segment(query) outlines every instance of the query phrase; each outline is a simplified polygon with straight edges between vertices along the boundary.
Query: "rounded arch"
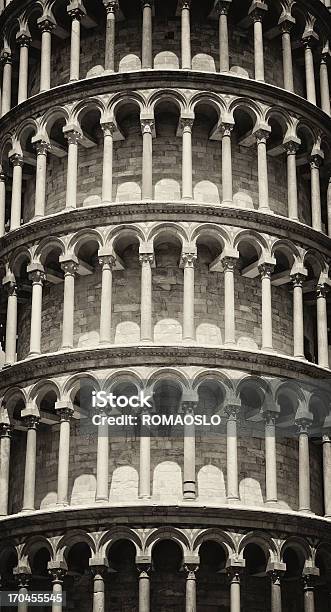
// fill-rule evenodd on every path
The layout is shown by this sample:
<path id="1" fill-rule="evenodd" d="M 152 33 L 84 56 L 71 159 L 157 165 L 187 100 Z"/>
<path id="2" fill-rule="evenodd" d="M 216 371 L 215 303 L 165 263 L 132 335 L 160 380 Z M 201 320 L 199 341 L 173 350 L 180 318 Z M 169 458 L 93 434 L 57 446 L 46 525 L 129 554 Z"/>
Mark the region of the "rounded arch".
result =
<path id="1" fill-rule="evenodd" d="M 179 224 L 175 223 L 163 223 L 155 226 L 151 229 L 148 235 L 148 241 L 152 242 L 154 246 L 156 242 L 162 234 L 166 235 L 167 234 L 178 240 L 183 248 L 184 243 L 188 241 L 188 237 L 186 233 L 184 228 Z"/>
<path id="2" fill-rule="evenodd" d="M 72 109 L 71 114 L 73 122 L 81 126 L 81 121 L 88 112 L 93 111 L 99 112 L 101 118 L 106 112 L 106 106 L 101 98 L 95 97 L 90 97 L 92 98 L 87 98 L 76 103 Z"/>
<path id="3" fill-rule="evenodd" d="M 98 551 L 103 557 L 107 557 L 109 550 L 114 543 L 120 540 L 126 540 L 131 542 L 135 546 L 137 554 L 142 554 L 143 548 L 143 544 L 141 539 L 137 533 L 128 527 L 120 526 L 112 529 L 108 532 L 102 536 L 98 549 Z"/>
<path id="4" fill-rule="evenodd" d="M 199 553 L 200 546 L 205 542 L 212 541 L 217 543 L 221 545 L 226 554 L 227 558 L 235 554 L 236 550 L 235 543 L 232 538 L 230 534 L 220 529 L 215 528 L 211 528 L 204 531 L 204 532 L 197 534 L 194 540 L 192 547 L 193 551 L 197 551 Z"/>
<path id="5" fill-rule="evenodd" d="M 114 372 L 107 377 L 103 383 L 102 387 L 106 390 L 110 390 L 121 384 L 131 384 L 137 386 L 137 390 L 142 390 L 144 385 L 142 380 L 139 374 L 138 374 L 132 370 L 125 370 L 123 371 Z"/>
<path id="6" fill-rule="evenodd" d="M 222 250 L 226 247 L 230 247 L 231 243 L 231 238 L 225 227 L 221 227 L 213 224 L 206 223 L 194 229 L 192 233 L 191 238 L 192 243 L 197 243 L 201 238 L 208 237 L 206 238 L 212 237 L 220 245 Z"/>
<path id="7" fill-rule="evenodd" d="M 246 547 L 251 544 L 257 545 L 262 549 L 264 553 L 266 558 L 266 562 L 270 561 L 274 561 L 278 560 L 278 553 L 276 545 L 274 541 L 270 538 L 268 534 L 261 532 L 257 532 L 253 531 L 243 536 L 238 545 L 238 551 L 239 555 L 243 557 L 244 552 Z"/>
<path id="8" fill-rule="evenodd" d="M 42 400 L 48 393 L 53 392 L 56 396 L 56 401 L 60 400 L 61 394 L 60 389 L 56 381 L 52 380 L 46 380 L 42 380 L 36 383 L 30 390 L 28 398 L 29 401 L 36 402 L 37 406 L 39 407 Z"/>
<path id="9" fill-rule="evenodd" d="M 157 370 L 151 374 L 147 379 L 147 386 L 153 389 L 159 382 L 170 380 L 177 384 L 181 387 L 182 391 L 186 390 L 186 391 L 190 388 L 190 384 L 189 380 L 184 373 L 180 372 L 174 368 L 163 368 Z"/>
<path id="10" fill-rule="evenodd" d="M 12 253 L 9 260 L 9 267 L 13 274 L 14 274 L 15 278 L 19 278 L 23 264 L 27 263 L 28 266 L 32 261 L 32 256 L 30 250 L 26 247 L 20 247 Z"/>
<path id="11" fill-rule="evenodd" d="M 270 121 L 275 120 L 281 127 L 284 137 L 287 132 L 294 131 L 295 121 L 286 110 L 281 108 L 278 106 L 273 106 L 266 110 L 265 116 L 265 120 L 270 126 Z"/>
<path id="12" fill-rule="evenodd" d="M 316 279 L 318 280 L 321 273 L 327 274 L 328 272 L 327 264 L 323 255 L 317 251 L 313 249 L 308 249 L 304 255 L 303 262 L 306 267 L 310 267 Z"/>
<path id="13" fill-rule="evenodd" d="M 146 111 L 146 104 L 145 100 L 143 96 L 133 92 L 130 92 L 130 94 L 124 93 L 120 93 L 113 97 L 109 102 L 107 107 L 108 113 L 110 110 L 110 115 L 114 117 L 114 118 L 117 123 L 117 117 L 118 113 L 121 109 L 127 105 L 134 105 L 138 110 L 140 115 L 145 108 Z"/>
<path id="14" fill-rule="evenodd" d="M 199 386 L 205 382 L 212 381 L 216 383 L 226 390 L 233 390 L 233 383 L 230 376 L 226 373 L 218 370 L 214 370 L 204 369 L 203 371 L 199 372 L 193 376 L 192 381 L 192 388 L 198 390 Z"/>
<path id="15" fill-rule="evenodd" d="M 303 264 L 302 254 L 299 249 L 292 241 L 285 239 L 277 239 L 273 244 L 271 248 L 271 254 L 273 258 L 277 251 L 284 253 L 288 259 L 293 257 L 296 261 L 296 263 Z"/>
<path id="16" fill-rule="evenodd" d="M 187 110 L 187 101 L 184 95 L 178 91 L 169 89 L 164 90 L 155 92 L 147 99 L 147 109 L 154 113 L 160 103 L 165 102 L 172 102 L 176 106 L 178 110 L 180 115 Z"/>
<path id="17" fill-rule="evenodd" d="M 236 235 L 234 239 L 233 246 L 239 250 L 241 243 L 245 242 L 255 249 L 259 258 L 257 259 L 261 258 L 262 254 L 270 254 L 270 248 L 266 238 L 262 236 L 257 232 L 253 230 L 240 230 Z"/>
<path id="18" fill-rule="evenodd" d="M 21 555 L 21 559 L 28 559 L 30 566 L 32 566 L 34 557 L 39 550 L 43 548 L 46 548 L 50 555 L 51 559 L 53 559 L 54 553 L 52 546 L 47 538 L 40 535 L 36 535 L 38 536 L 33 536 L 26 541 L 22 549 Z"/>
<path id="19" fill-rule="evenodd" d="M 83 381 L 90 385 L 96 391 L 100 391 L 100 383 L 96 376 L 90 373 L 79 373 L 71 376 L 67 379 L 63 386 L 62 393 L 62 399 L 68 399 L 73 401 L 76 395 L 80 388 L 80 386 Z"/>
<path id="20" fill-rule="evenodd" d="M 34 119 L 30 117 L 23 121 L 19 126 L 16 131 L 15 136 L 20 145 L 23 151 L 26 146 L 28 137 L 31 133 L 37 134 L 39 127 L 37 123 Z"/>
<path id="21" fill-rule="evenodd" d="M 2 405 L 8 413 L 10 420 L 13 418 L 15 409 L 18 404 L 23 403 L 24 407 L 26 407 L 27 401 L 27 395 L 26 390 L 18 387 L 11 387 L 10 389 L 6 390 L 3 396 L 2 401 Z"/>
<path id="22" fill-rule="evenodd" d="M 211 106 L 216 112 L 218 116 L 218 120 L 220 121 L 223 113 L 226 111 L 226 105 L 222 97 L 217 95 L 210 92 L 198 92 L 193 95 L 188 101 L 188 109 L 194 113 L 197 106 L 202 103 L 207 106 Z"/>
<path id="23" fill-rule="evenodd" d="M 59 106 L 55 106 L 48 110 L 46 112 L 41 119 L 41 129 L 45 131 L 49 138 L 52 129 L 55 123 L 59 120 L 63 120 L 67 125 L 69 122 L 70 116 L 67 108 Z"/>
<path id="24" fill-rule="evenodd" d="M 3 169 L 5 163 L 9 164 L 8 163 L 8 155 L 13 146 L 13 134 L 12 132 L 8 132 L 4 134 L 5 135 L 1 138 L 0 151 L 0 161 L 2 169 Z"/>
<path id="25" fill-rule="evenodd" d="M 138 243 L 140 247 L 145 241 L 145 237 L 143 232 L 141 228 L 137 227 L 132 227 L 124 225 L 123 226 L 111 229 L 107 234 L 105 240 L 105 245 L 113 249 L 115 253 L 123 251 L 128 246 L 133 243 Z"/>
<path id="26" fill-rule="evenodd" d="M 96 545 L 94 540 L 91 535 L 84 531 L 79 529 L 65 535 L 61 538 L 57 544 L 56 549 L 56 560 L 63 560 L 70 550 L 75 544 L 79 544 L 83 543 L 87 545 L 90 549 L 92 555 L 96 553 Z"/>
<path id="27" fill-rule="evenodd" d="M 190 542 L 187 536 L 183 532 L 178 529 L 170 527 L 161 527 L 148 536 L 144 548 L 144 553 L 149 555 L 151 558 L 154 547 L 157 543 L 163 540 L 169 540 L 174 542 L 178 544 L 181 549 L 184 556 L 190 552 L 191 548 Z"/>
<path id="28" fill-rule="evenodd" d="M 83 229 L 76 233 L 70 240 L 67 251 L 77 256 L 80 249 L 83 246 L 88 242 L 97 242 L 100 248 L 104 245 L 104 241 L 103 237 L 99 231 L 94 229 Z"/>
<path id="29" fill-rule="evenodd" d="M 307 541 L 303 538 L 299 536 L 291 536 L 282 544 L 280 552 L 280 561 L 283 562 L 284 560 L 284 555 L 285 551 L 291 548 L 296 552 L 303 562 L 305 566 L 311 564 L 313 562 L 311 549 Z"/>
<path id="30" fill-rule="evenodd" d="M 34 259 L 44 265 L 45 262 L 49 254 L 54 250 L 60 250 L 62 256 L 65 252 L 65 245 L 64 241 L 60 238 L 55 236 L 51 236 L 42 240 L 39 244 L 34 255 Z"/>
<path id="31" fill-rule="evenodd" d="M 232 100 L 229 106 L 228 110 L 231 116 L 237 111 L 240 110 L 246 112 L 250 117 L 253 122 L 253 125 L 263 120 L 263 110 L 260 104 L 248 98 L 244 97 L 239 97 L 233 100 Z"/>

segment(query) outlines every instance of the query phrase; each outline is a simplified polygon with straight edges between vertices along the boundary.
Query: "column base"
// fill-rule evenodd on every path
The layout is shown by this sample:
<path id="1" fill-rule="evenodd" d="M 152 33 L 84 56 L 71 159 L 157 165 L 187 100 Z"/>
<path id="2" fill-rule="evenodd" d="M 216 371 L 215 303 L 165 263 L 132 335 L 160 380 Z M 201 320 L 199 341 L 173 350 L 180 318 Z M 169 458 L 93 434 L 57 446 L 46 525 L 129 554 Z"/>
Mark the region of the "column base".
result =
<path id="1" fill-rule="evenodd" d="M 99 347 L 108 347 L 112 345 L 111 341 L 110 340 L 108 341 L 104 340 L 99 342 Z"/>
<path id="2" fill-rule="evenodd" d="M 31 513 L 35 512 L 35 508 L 23 508 L 21 511 L 21 513 Z"/>
<path id="3" fill-rule="evenodd" d="M 233 349 L 237 348 L 237 346 L 236 342 L 225 342 L 224 345 L 224 347 L 229 349 Z"/>
<path id="4" fill-rule="evenodd" d="M 302 361 L 307 361 L 306 357 L 303 355 L 294 355 L 294 358 Z"/>
<path id="5" fill-rule="evenodd" d="M 65 351 L 70 350 L 74 349 L 73 348 L 73 345 L 63 345 L 61 348 L 61 350 Z"/>
<path id="6" fill-rule="evenodd" d="M 314 515 L 315 513 L 310 509 L 305 509 L 299 508 L 299 510 L 298 511 L 302 513 Z"/>
<path id="7" fill-rule="evenodd" d="M 222 206 L 231 206 L 232 208 L 233 204 L 233 200 L 222 200 L 221 205 Z"/>
<path id="8" fill-rule="evenodd" d="M 144 500 L 149 500 L 151 499 L 151 495 L 145 494 L 139 494 L 138 497 L 139 499 Z"/>
<path id="9" fill-rule="evenodd" d="M 278 508 L 279 506 L 278 501 L 276 500 L 268 500 L 265 502 L 265 506 L 274 508 Z"/>
<path id="10" fill-rule="evenodd" d="M 260 212 L 268 214 L 274 214 L 274 212 L 268 207 L 260 207 L 262 208 L 258 208 L 258 212 Z"/>
<path id="11" fill-rule="evenodd" d="M 33 358 L 37 357 L 41 355 L 41 352 L 29 352 L 28 357 L 29 358 Z"/>
<path id="12" fill-rule="evenodd" d="M 70 504 L 66 501 L 67 502 L 56 502 L 56 507 L 68 507 L 69 505 Z"/>
<path id="13" fill-rule="evenodd" d="M 227 503 L 233 505 L 240 505 L 241 503 L 241 501 L 239 497 L 227 497 Z"/>
<path id="14" fill-rule="evenodd" d="M 31 221 L 33 222 L 38 220 L 44 218 L 45 214 L 35 214 Z"/>
<path id="15" fill-rule="evenodd" d="M 109 503 L 109 498 L 107 497 L 99 497 L 95 498 L 95 503 Z"/>

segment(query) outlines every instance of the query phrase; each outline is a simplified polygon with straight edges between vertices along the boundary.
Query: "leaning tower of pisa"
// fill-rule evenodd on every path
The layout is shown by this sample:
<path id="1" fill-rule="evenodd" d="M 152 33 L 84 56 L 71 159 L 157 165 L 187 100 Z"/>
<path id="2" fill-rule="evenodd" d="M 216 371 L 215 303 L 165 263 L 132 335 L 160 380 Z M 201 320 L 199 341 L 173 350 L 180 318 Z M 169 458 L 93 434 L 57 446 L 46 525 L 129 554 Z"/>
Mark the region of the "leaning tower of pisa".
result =
<path id="1" fill-rule="evenodd" d="M 2 0 L 0 17 L 1 61 L 0 177 L 1 345 L 3 350 L 0 377 L 0 582 L 4 611 L 16 593 L 18 611 L 34 610 L 35 602 L 51 611 L 111 612 L 331 612 L 331 418 L 328 327 L 331 241 L 329 42 L 331 31 L 330 0 Z M 219 415 L 221 422 L 218 432 L 196 425 L 178 431 L 127 427 L 117 436 L 109 425 L 85 428 L 90 416 L 81 408 L 87 390 L 131 396 L 146 392 L 154 398 L 143 414 Z"/>

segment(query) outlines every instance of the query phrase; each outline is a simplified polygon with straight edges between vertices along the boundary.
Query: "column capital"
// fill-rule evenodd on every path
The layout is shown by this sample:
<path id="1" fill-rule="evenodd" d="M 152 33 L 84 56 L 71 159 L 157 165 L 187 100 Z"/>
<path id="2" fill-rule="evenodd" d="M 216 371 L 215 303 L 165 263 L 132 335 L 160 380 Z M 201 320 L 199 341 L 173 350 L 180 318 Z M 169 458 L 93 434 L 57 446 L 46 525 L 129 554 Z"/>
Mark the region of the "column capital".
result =
<path id="1" fill-rule="evenodd" d="M 310 419 L 307 415 L 307 417 L 296 418 L 295 421 L 295 425 L 297 426 L 299 435 L 300 434 L 306 434 L 308 435 L 310 427 L 311 427 L 312 423 L 312 416 Z"/>
<path id="2" fill-rule="evenodd" d="M 57 24 L 55 19 L 53 15 L 49 14 L 46 14 L 41 16 L 41 17 L 37 19 L 37 25 L 41 32 L 51 32 L 56 28 Z"/>
<path id="3" fill-rule="evenodd" d="M 119 9 L 119 4 L 118 0 L 103 0 L 103 3 L 106 10 L 107 14 L 114 13 L 116 13 Z"/>
<path id="4" fill-rule="evenodd" d="M 17 296 L 18 292 L 18 286 L 15 280 L 7 280 L 7 281 L 4 279 L 3 285 L 7 292 L 8 296 Z"/>
<path id="5" fill-rule="evenodd" d="M 311 29 L 310 29 L 303 33 L 302 39 L 302 43 L 303 45 L 307 50 L 307 48 L 312 49 L 317 43 L 319 39 L 319 37 L 317 33 Z"/>
<path id="6" fill-rule="evenodd" d="M 23 167 L 24 163 L 24 159 L 22 153 L 12 150 L 11 150 L 8 155 L 8 158 L 14 167 L 16 166 L 20 166 Z"/>
<path id="7" fill-rule="evenodd" d="M 315 152 L 313 151 L 310 157 L 310 165 L 312 169 L 320 169 L 324 161 L 324 155 L 322 151 L 320 151 L 316 150 Z"/>
<path id="8" fill-rule="evenodd" d="M 230 256 L 226 256 L 222 258 L 221 259 L 223 269 L 224 273 L 226 271 L 236 272 L 235 271 L 238 265 L 239 259 L 235 257 Z"/>
<path id="9" fill-rule="evenodd" d="M 267 570 L 267 574 L 270 578 L 272 584 L 280 586 L 281 582 L 281 580 L 286 572 L 286 564 L 279 562 L 275 562 L 277 563 L 272 563 L 268 565 Z"/>
<path id="10" fill-rule="evenodd" d="M 318 567 L 304 567 L 302 577 L 304 585 L 304 590 L 306 591 L 313 590 L 316 584 L 317 579 L 320 575 L 320 571 Z"/>
<path id="11" fill-rule="evenodd" d="M 291 277 L 293 288 L 301 288 L 302 290 L 304 282 L 307 280 L 307 275 L 306 275 L 302 273 L 294 273 Z"/>
<path id="12" fill-rule="evenodd" d="M 234 123 L 226 122 L 222 123 L 219 129 L 221 136 L 222 139 L 225 135 L 226 136 L 230 137 L 235 126 L 235 124 Z"/>
<path id="13" fill-rule="evenodd" d="M 8 48 L 3 48 L 0 54 L 0 63 L 3 64 L 9 63 L 10 65 L 12 62 L 12 54 L 10 49 Z"/>
<path id="14" fill-rule="evenodd" d="M 197 260 L 197 254 L 192 252 L 188 252 L 186 253 L 182 253 L 181 258 L 181 266 L 184 268 L 194 268 L 195 264 Z"/>
<path id="15" fill-rule="evenodd" d="M 101 255 L 98 255 L 98 262 L 102 269 L 103 268 L 108 268 L 112 269 L 116 267 L 116 257 L 112 254 L 105 254 Z"/>
<path id="16" fill-rule="evenodd" d="M 191 132 L 193 127 L 194 121 L 194 117 L 180 117 L 180 128 L 182 132 L 182 133 L 187 132 Z"/>
<path id="17" fill-rule="evenodd" d="M 104 136 L 110 136 L 114 134 L 117 130 L 118 129 L 116 124 L 115 121 L 109 120 L 111 121 L 100 122 L 100 125 L 102 130 L 104 134 Z"/>
<path id="18" fill-rule="evenodd" d="M 268 10 L 268 8 L 267 4 L 260 0 L 253 0 L 253 1 L 250 7 L 248 14 L 253 23 L 258 22 L 262 22 L 263 18 Z"/>
<path id="19" fill-rule="evenodd" d="M 291 33 L 296 22 L 294 17 L 291 16 L 293 15 L 287 14 L 280 18 L 278 24 L 279 22 L 280 29 L 282 34 L 287 33 Z"/>
<path id="20" fill-rule="evenodd" d="M 216 0 L 215 5 L 214 7 L 217 12 L 218 16 L 223 15 L 228 15 L 228 13 L 232 3 L 232 0 Z"/>
<path id="21" fill-rule="evenodd" d="M 324 299 L 326 298 L 330 288 L 329 285 L 328 285 L 324 283 L 318 283 L 316 290 L 317 299 L 323 298 Z"/>
<path id="22" fill-rule="evenodd" d="M 59 261 L 62 269 L 65 275 L 71 276 L 75 276 L 78 270 L 79 265 L 78 260 L 76 257 L 68 258 L 65 256 L 60 256 Z"/>
<path id="23" fill-rule="evenodd" d="M 29 47 L 32 41 L 32 38 L 30 32 L 26 29 L 24 29 L 17 32 L 16 37 L 16 41 L 20 47 Z"/>
<path id="24" fill-rule="evenodd" d="M 261 143 L 266 144 L 267 141 L 271 134 L 271 127 L 266 125 L 262 127 L 259 127 L 251 133 L 255 136 L 258 145 L 259 144 Z"/>
<path id="25" fill-rule="evenodd" d="M 196 572 L 197 572 L 199 568 L 199 564 L 198 562 L 194 563 L 186 563 L 184 560 L 184 569 L 187 575 L 187 579 L 190 580 L 195 580 L 196 578 Z"/>
<path id="26" fill-rule="evenodd" d="M 29 430 L 36 430 L 38 425 L 39 425 L 40 420 L 40 416 L 39 416 L 35 414 L 27 414 L 22 417 L 23 425 Z"/>
<path id="27" fill-rule="evenodd" d="M 193 0 L 179 0 L 179 9 L 182 10 L 189 10 L 191 6 L 191 1 Z"/>
<path id="28" fill-rule="evenodd" d="M 153 136 L 153 132 L 155 124 L 154 118 L 144 118 L 140 120 L 141 126 L 142 134 L 152 134 Z"/>
<path id="29" fill-rule="evenodd" d="M 154 0 L 140 0 L 142 8 L 148 7 L 153 8 Z"/>
<path id="30" fill-rule="evenodd" d="M 21 588 L 28 588 L 32 575 L 30 567 L 27 565 L 19 565 L 13 569 L 13 573 L 14 577 L 18 583 L 20 589 Z"/>
<path id="31" fill-rule="evenodd" d="M 300 139 L 292 137 L 290 140 L 284 140 L 283 145 L 283 147 L 288 155 L 296 155 L 300 147 L 301 142 Z"/>
<path id="32" fill-rule="evenodd" d="M 234 402 L 229 403 L 225 406 L 224 411 L 227 417 L 228 421 L 237 421 L 240 416 L 242 405 L 241 407 L 241 403 L 238 399 L 238 402 Z"/>
<path id="33" fill-rule="evenodd" d="M 89 560 L 89 564 L 90 570 L 93 576 L 97 576 L 98 575 L 103 576 L 108 572 L 109 568 L 108 560 L 106 558 L 102 558 L 98 556 L 95 556 Z"/>
<path id="34" fill-rule="evenodd" d="M 61 422 L 70 422 L 71 418 L 72 418 L 74 413 L 74 409 L 71 402 L 69 401 L 57 401 L 55 404 L 55 412 L 59 415 Z"/>
<path id="35" fill-rule="evenodd" d="M 271 409 L 263 411 L 263 418 L 267 426 L 274 426 L 279 416 L 279 413 L 274 410 L 269 410 Z"/>
<path id="36" fill-rule="evenodd" d="M 80 21 L 86 14 L 86 10 L 81 0 L 71 0 L 67 8 L 67 12 L 69 16 L 73 19 L 78 20 Z"/>
<path id="37" fill-rule="evenodd" d="M 139 254 L 139 261 L 141 265 L 150 263 L 151 267 L 154 263 L 154 253 L 143 253 Z"/>
<path id="38" fill-rule="evenodd" d="M 75 144 L 77 145 L 82 138 L 82 132 L 79 126 L 68 125 L 63 128 L 64 137 L 68 140 L 68 144 Z"/>
<path id="39" fill-rule="evenodd" d="M 29 271 L 29 278 L 32 282 L 33 285 L 39 285 L 43 286 L 43 285 L 46 280 L 46 275 L 44 271 L 37 268 L 34 268 Z"/>
<path id="40" fill-rule="evenodd" d="M 151 559 L 147 560 L 144 558 L 140 559 L 142 558 L 137 557 L 136 560 L 136 567 L 140 578 L 148 578 L 152 568 L 152 563 Z"/>
<path id="41" fill-rule="evenodd" d="M 244 559 L 232 560 L 234 559 L 229 559 L 226 566 L 226 571 L 229 578 L 232 583 L 236 583 L 240 584 L 241 578 L 244 572 L 246 563 Z"/>
<path id="42" fill-rule="evenodd" d="M 10 423 L 6 422 L 0 421 L 0 439 L 3 438 L 12 438 L 13 428 Z"/>
<path id="43" fill-rule="evenodd" d="M 198 402 L 197 401 L 183 400 L 181 403 L 181 407 L 184 414 L 193 415 L 194 415 L 197 407 L 198 406 Z"/>
<path id="44" fill-rule="evenodd" d="M 62 583 L 65 576 L 68 570 L 66 563 L 63 561 L 49 561 L 47 565 L 48 572 L 51 577 L 52 577 L 54 583 Z"/>
<path id="45" fill-rule="evenodd" d="M 270 280 L 272 274 L 274 270 L 274 264 L 266 262 L 265 262 L 258 265 L 258 269 L 259 271 L 261 280 L 265 279 L 266 278 Z"/>
<path id="46" fill-rule="evenodd" d="M 50 143 L 45 140 L 41 139 L 37 140 L 32 139 L 32 143 L 34 144 L 37 154 L 38 155 L 42 155 L 47 156 L 48 152 L 52 149 Z"/>

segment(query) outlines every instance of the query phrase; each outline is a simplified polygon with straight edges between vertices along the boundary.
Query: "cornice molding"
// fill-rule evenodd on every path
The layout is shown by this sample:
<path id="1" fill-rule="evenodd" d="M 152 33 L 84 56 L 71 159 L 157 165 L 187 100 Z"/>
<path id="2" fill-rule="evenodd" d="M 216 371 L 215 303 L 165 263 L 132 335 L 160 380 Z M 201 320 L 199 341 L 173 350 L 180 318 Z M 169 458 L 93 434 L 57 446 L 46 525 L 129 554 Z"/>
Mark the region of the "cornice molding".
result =
<path id="1" fill-rule="evenodd" d="M 224 529 L 238 531 L 260 529 L 271 532 L 271 536 L 284 538 L 299 534 L 304 537 L 320 538 L 325 542 L 331 543 L 331 521 L 315 515 L 304 515 L 294 512 L 277 512 L 276 508 L 271 510 L 224 506 L 219 508 L 205 506 L 182 504 L 171 506 L 164 506 L 148 503 L 139 505 L 125 506 L 95 505 L 82 508 L 70 508 L 39 511 L 29 514 L 15 515 L 0 519 L 0 525 L 3 545 L 10 538 L 20 538 L 28 537 L 36 533 L 45 535 L 49 537 L 58 533 L 62 534 L 78 527 L 89 531 L 110 530 L 117 527 L 130 525 L 133 529 L 148 527 L 168 526 L 186 528 L 211 528 L 220 526 Z"/>
<path id="2" fill-rule="evenodd" d="M 238 76 L 231 73 L 226 74 L 205 72 L 178 70 L 157 70 L 153 69 L 124 73 L 104 73 L 96 77 L 84 79 L 54 87 L 49 91 L 37 94 L 12 109 L 0 119 L 0 129 L 3 133 L 8 132 L 28 118 L 40 115 L 53 106 L 55 97 L 59 106 L 63 105 L 98 95 L 117 93 L 127 90 L 166 89 L 190 89 L 200 91 L 212 91 L 219 94 L 229 94 L 248 97 L 261 102 L 272 107 L 277 99 L 277 106 L 285 109 L 295 115 L 303 118 L 331 136 L 331 118 L 318 107 L 300 96 L 273 85 Z"/>
<path id="3" fill-rule="evenodd" d="M 240 349 L 232 349 L 198 346 L 187 346 L 153 345 L 147 346 L 134 345 L 126 346 L 97 347 L 84 350 L 80 349 L 43 355 L 18 362 L 9 367 L 4 368 L 0 373 L 0 393 L 4 393 L 13 386 L 24 386 L 40 380 L 40 372 L 44 379 L 65 373 L 76 373 L 101 369 L 106 367 L 121 368 L 140 365 L 157 367 L 202 366 L 210 368 L 227 368 L 243 370 L 256 376 L 267 375 L 298 379 L 298 375 L 302 376 L 302 381 L 331 380 L 331 371 L 313 364 L 295 359 L 285 355 L 257 352 Z"/>
<path id="4" fill-rule="evenodd" d="M 317 231 L 306 225 L 275 214 L 262 213 L 257 210 L 251 210 L 219 205 L 208 205 L 200 203 L 147 201 L 135 201 L 124 203 L 112 203 L 90 207 L 84 207 L 56 214 L 30 222 L 13 231 L 9 232 L 0 239 L 0 257 L 4 257 L 19 247 L 37 242 L 48 236 L 53 235 L 57 236 L 75 232 L 82 229 L 127 223 L 166 221 L 178 223 L 178 219 L 188 222 L 215 223 L 253 230 L 269 234 L 278 238 L 287 238 L 304 247 L 313 248 L 322 253 L 327 257 L 331 257 L 331 238 L 325 234 Z"/>

